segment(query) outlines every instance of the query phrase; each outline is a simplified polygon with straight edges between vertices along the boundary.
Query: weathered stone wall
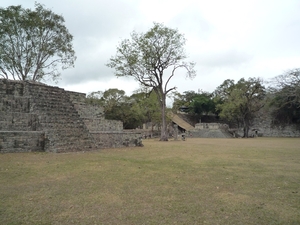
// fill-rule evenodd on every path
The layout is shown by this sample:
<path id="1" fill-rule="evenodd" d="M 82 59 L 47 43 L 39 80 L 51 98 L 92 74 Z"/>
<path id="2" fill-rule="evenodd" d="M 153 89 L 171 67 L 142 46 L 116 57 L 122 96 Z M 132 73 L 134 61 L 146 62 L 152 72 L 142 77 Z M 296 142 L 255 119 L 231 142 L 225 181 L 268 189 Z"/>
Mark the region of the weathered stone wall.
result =
<path id="1" fill-rule="evenodd" d="M 68 92 L 70 95 L 71 100 L 74 105 L 80 116 L 83 120 L 89 131 L 95 132 L 98 131 L 122 131 L 123 129 L 123 124 L 121 121 L 111 120 L 106 120 L 105 117 L 104 113 L 103 108 L 98 106 L 99 105 L 94 105 L 87 103 L 87 101 L 85 95 L 84 96 L 80 93 L 72 92 Z"/>
<path id="2" fill-rule="evenodd" d="M 70 93 L 72 101 L 80 116 L 83 120 L 85 125 L 89 131 L 97 148 L 117 148 L 122 147 L 135 146 L 140 145 L 140 139 L 142 135 L 141 132 L 127 132 L 123 130 L 123 124 L 121 121 L 104 119 L 104 113 L 102 108 L 98 106 L 87 103 L 86 98 L 81 96 L 76 93 Z"/>
<path id="3" fill-rule="evenodd" d="M 90 118 L 94 119 L 99 118 L 104 119 L 104 113 L 103 108 L 96 105 L 87 104 L 86 94 L 82 93 L 67 91 L 73 104 L 75 108 L 79 114 L 81 118 Z"/>
<path id="4" fill-rule="evenodd" d="M 187 137 L 196 138 L 194 137 L 201 138 L 232 138 L 232 136 L 228 131 L 228 125 L 219 123 L 198 123 L 196 124 L 195 125 L 195 129 L 190 131 L 186 132 L 186 137 Z"/>
<path id="5" fill-rule="evenodd" d="M 249 136 L 254 136 L 277 137 L 300 137 L 300 128 L 293 124 L 286 125 L 276 126 L 272 124 L 272 119 L 267 109 L 263 108 L 258 114 L 257 118 L 253 122 L 250 126 Z M 217 123 L 203 122 L 201 118 L 202 123 L 195 124 L 195 129 L 199 131 L 194 131 L 193 136 L 200 137 L 206 136 L 209 134 L 206 132 L 200 132 L 199 130 L 213 129 L 218 127 Z M 229 133 L 225 131 L 229 128 L 232 133 L 234 130 L 236 137 L 243 137 L 243 127 L 238 127 L 237 123 L 231 123 L 228 128 L 224 127 L 224 120 L 220 123 L 220 128 L 227 133 Z"/>
<path id="6" fill-rule="evenodd" d="M 45 137 L 47 141 L 45 147 L 46 151 L 54 152 L 58 152 L 79 151 L 93 149 L 94 144 L 90 137 L 89 133 L 74 106 L 70 100 L 70 97 L 65 90 L 57 87 L 52 87 L 42 84 L 37 83 L 25 82 L 24 93 L 27 93 L 30 98 L 30 110 L 38 115 L 40 127 L 40 130 L 45 131 Z"/>
<path id="7" fill-rule="evenodd" d="M 195 129 L 200 129 L 198 130 L 205 129 L 221 129 L 221 127 L 222 125 L 218 123 L 199 123 L 195 124 Z"/>
<path id="8" fill-rule="evenodd" d="M 104 120 L 103 108 L 86 104 L 86 99 L 85 94 L 81 93 L 65 91 L 64 89 L 48 86 L 40 83 L 32 82 L 13 81 L 0 79 L 0 152 L 18 152 L 39 151 L 60 152 L 79 151 L 92 149 L 97 146 L 110 147 L 119 147 L 126 146 L 127 140 L 131 143 L 135 143 L 139 134 L 123 134 L 123 123 L 119 121 Z"/>
<path id="9" fill-rule="evenodd" d="M 0 131 L 36 131 L 38 127 L 39 123 L 37 114 L 33 113 L 29 113 L 11 112 L 0 112 Z"/>
<path id="10" fill-rule="evenodd" d="M 40 151 L 44 151 L 45 141 L 45 134 L 43 131 L 37 132 L 39 125 L 38 117 L 36 113 L 30 112 L 30 100 L 29 96 L 24 96 L 24 82 L 18 81 L 11 81 L 0 79 L 0 152 L 21 152 Z"/>
<path id="11" fill-rule="evenodd" d="M 105 132 L 91 132 L 92 135 L 98 148 L 113 148 L 128 147 L 141 146 L 141 133 L 135 132 L 130 133 L 124 132 L 115 132 L 109 131 Z"/>
<path id="12" fill-rule="evenodd" d="M 115 131 L 122 132 L 123 130 L 123 123 L 120 121 L 111 120 L 101 119 L 93 119 L 85 118 L 83 119 L 85 124 L 89 130 L 89 131 L 93 132 L 102 131 Z"/>
<path id="13" fill-rule="evenodd" d="M 189 138 L 189 137 L 192 138 L 232 138 L 232 134 L 231 136 L 226 130 L 221 129 L 217 129 L 213 128 L 215 129 L 205 129 L 193 130 L 186 133 L 186 137 Z"/>
<path id="14" fill-rule="evenodd" d="M 300 129 L 294 124 L 274 126 L 272 122 L 273 122 L 269 112 L 268 109 L 262 108 L 258 113 L 256 118 L 252 122 L 250 125 L 249 133 L 249 137 L 300 137 Z M 244 133 L 243 132 L 243 127 L 238 127 L 237 125 L 235 126 L 230 126 L 230 130 L 235 133 L 237 137 L 243 137 Z"/>
<path id="15" fill-rule="evenodd" d="M 272 120 L 268 113 L 265 109 L 262 109 L 259 114 L 257 118 L 256 118 L 251 126 L 250 132 L 251 132 L 254 136 L 256 131 L 259 136 L 274 137 L 300 137 L 300 132 L 299 128 L 295 125 L 292 124 L 283 126 L 275 126 L 272 124 Z"/>
<path id="16" fill-rule="evenodd" d="M 0 152 L 3 153 L 24 152 L 44 152 L 45 150 L 45 146 L 46 142 L 45 137 L 45 133 L 41 131 L 30 131 L 32 132 L 24 131 L 1 131 L 0 134 Z"/>

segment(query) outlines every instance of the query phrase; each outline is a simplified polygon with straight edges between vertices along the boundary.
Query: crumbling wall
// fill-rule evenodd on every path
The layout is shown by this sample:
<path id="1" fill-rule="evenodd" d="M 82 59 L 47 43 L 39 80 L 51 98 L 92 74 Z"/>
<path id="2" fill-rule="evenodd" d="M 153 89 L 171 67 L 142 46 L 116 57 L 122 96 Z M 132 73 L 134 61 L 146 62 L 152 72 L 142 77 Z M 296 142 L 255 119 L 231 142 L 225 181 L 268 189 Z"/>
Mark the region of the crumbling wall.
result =
<path id="1" fill-rule="evenodd" d="M 86 94 L 66 91 L 61 88 L 48 86 L 37 82 L 21 81 L 15 81 L 0 79 L 0 152 L 23 152 L 36 151 L 63 152 L 89 150 L 98 147 L 117 147 L 130 146 L 128 139 L 130 143 L 138 143 L 138 138 L 139 134 L 131 133 L 123 134 L 123 124 L 119 121 L 105 120 L 102 107 L 86 104 Z"/>
<path id="2" fill-rule="evenodd" d="M 251 126 L 250 133 L 254 136 L 257 132 L 257 135 L 261 136 L 270 137 L 300 137 L 300 129 L 295 124 L 277 125 L 273 125 L 271 116 L 269 114 L 266 110 L 267 109 L 262 109 L 259 113 L 257 117 Z"/>
<path id="3" fill-rule="evenodd" d="M 39 129 L 44 131 L 46 140 L 45 151 L 54 152 L 59 152 L 80 151 L 93 149 L 95 146 L 91 139 L 88 131 L 85 127 L 83 122 L 71 101 L 70 102 L 70 97 L 64 89 L 57 87 L 53 87 L 39 83 L 33 82 L 25 82 L 24 91 L 30 98 L 30 111 L 38 115 L 39 123 Z"/>
<path id="4" fill-rule="evenodd" d="M 135 132 L 133 131 L 127 132 L 123 130 L 123 124 L 121 121 L 113 120 L 108 120 L 104 118 L 104 113 L 102 108 L 97 105 L 93 105 L 87 102 L 86 98 L 81 95 L 70 92 L 70 97 L 81 118 L 83 119 L 85 125 L 89 131 L 94 142 L 97 148 L 116 148 L 132 146 L 141 146 L 141 139 L 142 133 L 137 131 Z"/>
<path id="5" fill-rule="evenodd" d="M 30 131 L 32 132 L 24 131 L 1 131 L 0 134 L 0 152 L 3 153 L 25 152 L 44 152 L 45 150 L 45 146 L 46 142 L 45 137 L 45 133 L 42 131 Z"/>
<path id="6" fill-rule="evenodd" d="M 129 132 L 131 133 L 123 132 L 104 131 L 102 132 L 91 132 L 97 146 L 97 147 L 102 148 L 112 148 L 129 147 L 142 146 L 142 144 L 141 133 L 137 132 Z"/>
<path id="7" fill-rule="evenodd" d="M 253 136 L 276 137 L 300 137 L 300 127 L 294 124 L 290 124 L 274 125 L 272 119 L 268 110 L 263 107 L 259 112 L 257 116 L 254 120 L 250 125 L 249 136 Z M 192 137 L 200 137 L 207 136 L 207 132 L 203 131 L 202 133 L 200 130 L 213 129 L 218 129 L 218 124 L 216 123 L 205 122 L 201 121 L 203 122 L 195 124 L 195 130 Z M 229 133 L 224 131 L 228 130 L 235 133 L 236 137 L 243 137 L 243 127 L 238 127 L 238 123 L 231 123 L 225 122 L 229 124 L 228 128 L 224 127 L 224 121 L 219 121 L 220 127 L 223 133 Z"/>
<path id="8" fill-rule="evenodd" d="M 36 131 L 39 129 L 38 114 L 30 112 L 30 97 L 26 95 L 24 86 L 24 82 L 18 81 L 12 81 L 0 79 L 0 152 L 23 152 L 40 151 L 44 151 L 45 143 L 45 133 L 42 131 Z"/>

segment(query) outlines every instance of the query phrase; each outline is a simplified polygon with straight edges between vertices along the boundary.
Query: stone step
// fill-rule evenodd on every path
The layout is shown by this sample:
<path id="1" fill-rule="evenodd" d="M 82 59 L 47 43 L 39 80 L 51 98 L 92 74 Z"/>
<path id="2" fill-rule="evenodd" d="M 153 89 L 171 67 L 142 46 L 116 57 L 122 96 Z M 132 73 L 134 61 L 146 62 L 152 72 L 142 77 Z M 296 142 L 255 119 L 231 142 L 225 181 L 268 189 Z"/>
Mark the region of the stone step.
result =
<path id="1" fill-rule="evenodd" d="M 19 152 L 45 151 L 44 150 L 44 133 L 43 131 L 39 132 L 35 131 L 0 131 L 0 153 Z"/>
<path id="2" fill-rule="evenodd" d="M 62 89 L 53 87 L 39 86 L 34 88 L 30 88 L 29 92 L 31 96 L 37 96 L 32 102 L 32 111 L 35 112 L 35 111 L 39 113 L 39 120 L 43 130 L 45 130 L 47 136 L 49 140 L 49 151 L 60 152 L 66 151 L 71 148 L 78 149 L 85 148 L 86 145 L 91 146 L 94 144 L 90 139 L 88 131 L 78 113 L 74 107 L 67 92 Z"/>
<path id="3" fill-rule="evenodd" d="M 62 136 L 61 138 L 53 137 L 49 137 L 49 136 L 47 137 L 51 144 L 56 145 L 63 144 L 64 146 L 67 142 L 67 144 L 73 143 L 77 145 L 84 142 L 86 143 L 90 143 L 91 144 L 90 140 L 86 137 L 81 137 L 79 136 L 75 138 L 71 137 L 70 137 L 66 140 L 67 139 L 63 140 Z M 64 138 L 66 138 L 65 136 Z"/>
<path id="4" fill-rule="evenodd" d="M 231 138 L 230 134 L 226 134 L 224 130 L 223 132 L 221 129 L 200 129 L 198 130 L 194 130 L 190 132 L 191 136 L 191 137 L 195 137 L 210 138 Z"/>
<path id="5" fill-rule="evenodd" d="M 56 153 L 67 152 L 78 151 L 89 150 L 93 148 L 93 143 L 92 143 L 89 141 L 82 141 L 80 142 L 55 142 L 55 144 L 49 146 L 49 151 L 52 152 L 58 152 Z"/>
<path id="6" fill-rule="evenodd" d="M 93 149 L 93 147 L 88 146 L 86 147 L 67 146 L 63 146 L 61 147 L 53 147 L 54 151 L 54 152 L 59 153 L 75 152 L 82 151 L 91 151 L 89 150 Z"/>
<path id="7" fill-rule="evenodd" d="M 40 113 L 39 117 L 42 121 L 43 118 L 52 117 L 56 118 L 56 120 L 60 118 L 63 119 L 69 118 L 74 119 L 80 119 L 80 117 L 78 113 L 71 111 L 72 112 L 65 111 L 61 112 L 57 111 L 45 111 L 47 112 L 41 111 L 39 109 Z"/>
<path id="8" fill-rule="evenodd" d="M 68 102 L 69 98 L 70 97 L 66 96 L 59 95 L 51 97 L 52 96 L 46 96 L 48 97 L 41 95 L 35 97 L 37 98 L 32 101 L 36 103 L 43 102 L 45 101 L 43 100 L 47 100 L 49 102 L 53 102 L 57 103 L 64 102 Z M 45 95 L 47 95 L 46 93 Z"/>
<path id="9" fill-rule="evenodd" d="M 39 92 L 33 93 L 35 92 L 30 92 L 31 97 L 32 96 L 35 96 L 35 101 L 39 101 L 45 99 L 49 99 L 55 101 L 55 99 L 59 98 L 60 99 L 64 100 L 69 98 L 69 96 L 65 93 L 58 93 L 54 94 L 54 93 L 43 92 Z"/>

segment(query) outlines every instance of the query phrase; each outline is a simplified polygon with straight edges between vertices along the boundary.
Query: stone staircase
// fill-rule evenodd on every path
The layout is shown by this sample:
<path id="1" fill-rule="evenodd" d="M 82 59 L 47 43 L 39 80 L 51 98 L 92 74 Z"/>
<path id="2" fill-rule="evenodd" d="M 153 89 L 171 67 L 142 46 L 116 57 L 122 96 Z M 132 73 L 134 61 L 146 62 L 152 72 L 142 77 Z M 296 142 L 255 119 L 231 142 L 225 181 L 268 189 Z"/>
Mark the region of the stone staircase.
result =
<path id="1" fill-rule="evenodd" d="M 24 92 L 30 96 L 30 112 L 38 115 L 39 125 L 36 130 L 43 130 L 45 133 L 46 144 L 45 142 L 45 149 L 50 152 L 82 151 L 88 149 L 93 148 L 94 144 L 87 129 L 71 101 L 67 92 L 60 88 L 47 86 L 42 84 L 28 82 L 24 91 Z"/>
<path id="2" fill-rule="evenodd" d="M 193 130 L 194 128 L 193 126 L 184 120 L 176 114 L 175 114 L 172 112 L 168 112 L 167 116 L 176 124 L 180 127 L 186 130 L 187 131 Z"/>
<path id="3" fill-rule="evenodd" d="M 192 137 L 209 138 L 232 138 L 231 134 L 221 129 L 204 129 L 200 130 L 196 130 L 190 131 L 190 133 L 192 136 Z"/>
<path id="4" fill-rule="evenodd" d="M 21 81 L 0 79 L 0 153 L 19 152 L 31 152 L 36 151 L 45 152 L 58 152 L 85 151 L 97 148 L 108 148 L 132 146 L 141 146 L 140 141 L 141 133 L 136 131 L 132 132 L 123 132 L 123 122 L 112 120 L 106 120 L 102 108 L 95 105 L 89 105 L 84 93 L 66 91 L 61 88 L 49 86 L 44 84 L 30 81 Z"/>

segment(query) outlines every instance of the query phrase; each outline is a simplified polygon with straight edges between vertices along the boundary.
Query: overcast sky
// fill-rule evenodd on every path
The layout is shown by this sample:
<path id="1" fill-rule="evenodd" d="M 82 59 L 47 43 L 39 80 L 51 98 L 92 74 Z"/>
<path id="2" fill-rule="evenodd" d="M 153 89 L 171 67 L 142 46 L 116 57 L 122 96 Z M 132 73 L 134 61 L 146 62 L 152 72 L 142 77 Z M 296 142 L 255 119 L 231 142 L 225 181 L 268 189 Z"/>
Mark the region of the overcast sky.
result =
<path id="1" fill-rule="evenodd" d="M 93 91 L 104 91 L 111 88 L 125 89 L 127 96 L 140 86 L 131 78 L 115 78 L 113 70 L 105 66 L 111 56 L 115 55 L 118 43 L 125 38 L 129 38 L 132 31 L 145 32 L 153 26 L 153 22 L 159 22 L 171 28 L 177 28 L 180 33 L 184 34 L 186 39 L 186 51 L 189 56 L 187 60 L 196 62 L 197 77 L 192 80 L 185 79 L 185 72 L 178 72 L 170 85 L 176 86 L 180 93 L 191 90 L 196 91 L 200 90 L 212 92 L 226 79 L 233 79 L 237 81 L 241 78 L 258 77 L 267 80 L 280 74 L 289 69 L 300 67 L 300 0 L 186 0 L 182 1 L 166 0 L 43 0 L 36 0 L 47 8 L 64 17 L 66 26 L 74 37 L 74 47 L 77 58 L 74 68 L 62 71 L 61 80 L 55 85 L 68 90 L 89 93 Z M 0 7 L 6 7 L 12 5 L 21 5 L 25 8 L 34 8 L 34 0 L 0 0 Z"/>

